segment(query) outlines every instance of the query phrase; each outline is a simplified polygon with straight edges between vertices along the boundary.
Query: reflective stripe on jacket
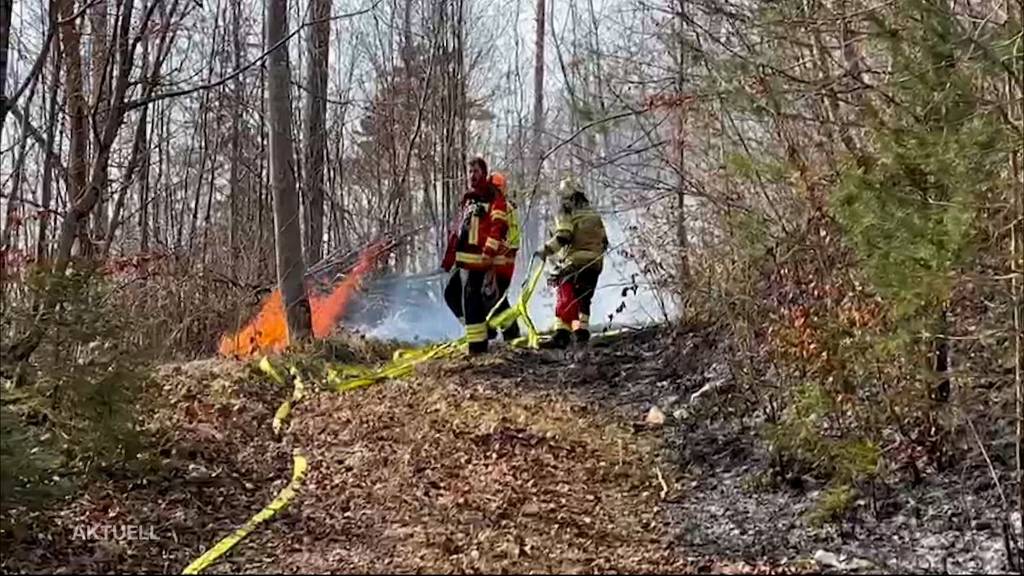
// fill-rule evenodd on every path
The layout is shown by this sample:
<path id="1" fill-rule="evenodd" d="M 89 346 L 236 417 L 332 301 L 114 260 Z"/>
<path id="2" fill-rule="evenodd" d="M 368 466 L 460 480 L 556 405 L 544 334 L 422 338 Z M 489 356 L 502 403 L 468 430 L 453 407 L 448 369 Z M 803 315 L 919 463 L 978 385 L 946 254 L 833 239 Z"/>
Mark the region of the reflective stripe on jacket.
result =
<path id="1" fill-rule="evenodd" d="M 464 211 L 461 228 L 458 238 L 455 260 L 457 266 L 470 270 L 484 270 L 497 265 L 507 264 L 507 257 L 501 253 L 507 237 L 508 223 L 507 204 L 502 194 L 492 185 L 488 184 L 490 188 L 488 198 L 477 196 L 463 198 Z"/>

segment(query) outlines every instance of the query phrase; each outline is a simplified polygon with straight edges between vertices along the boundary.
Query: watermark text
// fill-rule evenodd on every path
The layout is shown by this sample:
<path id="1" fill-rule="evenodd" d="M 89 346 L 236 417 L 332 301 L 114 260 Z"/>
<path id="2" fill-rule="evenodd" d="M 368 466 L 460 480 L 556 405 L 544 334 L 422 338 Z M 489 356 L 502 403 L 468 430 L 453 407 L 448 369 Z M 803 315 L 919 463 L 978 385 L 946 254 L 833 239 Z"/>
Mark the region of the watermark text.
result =
<path id="1" fill-rule="evenodd" d="M 158 540 L 154 525 L 133 525 L 129 524 L 115 525 L 96 524 L 94 525 L 77 525 L 73 527 L 72 540 L 101 541 L 153 541 Z"/>

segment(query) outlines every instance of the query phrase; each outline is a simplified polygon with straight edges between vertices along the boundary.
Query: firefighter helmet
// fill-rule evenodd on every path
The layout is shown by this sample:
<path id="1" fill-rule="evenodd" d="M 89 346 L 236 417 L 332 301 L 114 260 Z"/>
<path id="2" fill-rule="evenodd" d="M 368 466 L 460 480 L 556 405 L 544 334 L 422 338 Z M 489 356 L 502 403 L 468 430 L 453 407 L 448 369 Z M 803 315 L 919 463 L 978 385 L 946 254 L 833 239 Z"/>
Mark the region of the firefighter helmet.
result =
<path id="1" fill-rule="evenodd" d="M 503 174 L 498 172 L 491 173 L 491 183 L 496 187 L 503 193 L 506 193 L 507 181 Z"/>
<path id="2" fill-rule="evenodd" d="M 571 200 L 576 194 L 583 194 L 583 187 L 579 180 L 571 176 L 565 178 L 560 182 L 559 189 L 559 195 L 562 200 L 565 201 Z"/>

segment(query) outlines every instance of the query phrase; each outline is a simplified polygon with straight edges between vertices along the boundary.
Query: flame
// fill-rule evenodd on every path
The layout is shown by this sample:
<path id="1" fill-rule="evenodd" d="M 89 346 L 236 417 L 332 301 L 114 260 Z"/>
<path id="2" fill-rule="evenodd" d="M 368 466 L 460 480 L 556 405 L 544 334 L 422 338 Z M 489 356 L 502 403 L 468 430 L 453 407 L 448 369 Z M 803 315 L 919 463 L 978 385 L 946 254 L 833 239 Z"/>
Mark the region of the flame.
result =
<path id="1" fill-rule="evenodd" d="M 264 301 L 258 314 L 244 327 L 236 333 L 222 336 L 219 346 L 219 354 L 225 357 L 248 358 L 260 353 L 280 352 L 288 347 L 287 324 L 280 289 L 275 289 Z M 373 267 L 383 251 L 379 245 L 373 245 L 364 251 L 351 271 L 327 294 L 309 294 L 314 338 L 321 339 L 329 335 L 337 323 L 344 315 L 350 301 L 361 285 L 362 279 Z"/>

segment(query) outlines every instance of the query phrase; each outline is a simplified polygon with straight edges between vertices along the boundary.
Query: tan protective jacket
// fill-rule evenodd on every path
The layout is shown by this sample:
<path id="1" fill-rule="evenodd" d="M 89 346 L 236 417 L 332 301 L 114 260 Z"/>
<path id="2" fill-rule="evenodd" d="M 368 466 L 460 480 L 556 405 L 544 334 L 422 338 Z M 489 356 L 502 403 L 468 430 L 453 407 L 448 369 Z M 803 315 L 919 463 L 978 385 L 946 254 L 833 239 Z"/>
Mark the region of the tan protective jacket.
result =
<path id="1" fill-rule="evenodd" d="M 608 241 L 602 217 L 588 205 L 569 209 L 563 207 L 556 220 L 556 230 L 554 236 L 545 244 L 545 251 L 549 254 L 557 254 L 563 266 L 578 270 L 586 267 L 601 271 L 603 258 L 608 246 Z"/>

